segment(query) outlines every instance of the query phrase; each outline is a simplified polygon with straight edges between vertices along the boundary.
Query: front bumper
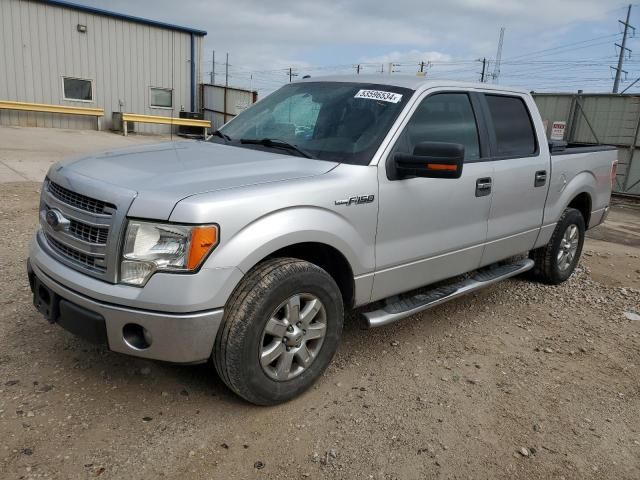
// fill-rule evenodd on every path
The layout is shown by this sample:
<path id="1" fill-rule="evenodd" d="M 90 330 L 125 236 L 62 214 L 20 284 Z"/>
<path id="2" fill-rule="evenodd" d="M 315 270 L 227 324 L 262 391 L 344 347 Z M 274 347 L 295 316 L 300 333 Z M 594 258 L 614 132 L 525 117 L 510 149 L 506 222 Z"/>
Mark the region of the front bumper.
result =
<path id="1" fill-rule="evenodd" d="M 177 363 L 199 363 L 206 362 L 211 354 L 218 329 L 222 320 L 223 312 L 222 308 L 191 312 L 171 313 L 124 306 L 97 300 L 68 287 L 50 276 L 32 256 L 28 262 L 28 271 L 31 285 L 40 283 L 60 298 L 60 306 L 67 310 L 63 321 L 58 322 L 63 328 L 95 341 L 81 332 L 106 330 L 106 342 L 109 350 L 135 356 Z M 149 333 L 149 344 L 143 348 L 139 348 L 131 342 L 127 332 L 131 325 L 142 327 Z M 104 319 L 104 327 L 87 326 L 87 322 L 100 324 L 100 319 Z M 100 338 L 99 331 L 96 338 Z"/>

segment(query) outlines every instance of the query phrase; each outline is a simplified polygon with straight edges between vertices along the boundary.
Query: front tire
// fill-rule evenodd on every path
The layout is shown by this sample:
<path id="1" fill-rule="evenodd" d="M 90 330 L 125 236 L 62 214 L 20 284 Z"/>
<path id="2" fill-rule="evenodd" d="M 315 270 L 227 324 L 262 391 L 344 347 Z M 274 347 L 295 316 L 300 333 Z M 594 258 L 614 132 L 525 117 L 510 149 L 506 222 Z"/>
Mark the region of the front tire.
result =
<path id="1" fill-rule="evenodd" d="M 535 261 L 534 276 L 541 281 L 548 284 L 555 285 L 566 281 L 573 273 L 581 255 L 585 236 L 585 224 L 583 216 L 577 209 L 567 208 L 563 213 L 547 245 L 531 252 L 530 257 Z"/>
<path id="2" fill-rule="evenodd" d="M 222 324 L 218 332 L 213 353 L 214 365 L 220 377 L 230 389 L 249 402 L 260 405 L 273 405 L 292 399 L 310 387 L 321 375 L 332 359 L 338 346 L 342 331 L 344 310 L 341 293 L 333 278 L 324 269 L 305 261 L 292 258 L 279 258 L 265 261 L 249 272 L 237 287 L 227 303 Z"/>

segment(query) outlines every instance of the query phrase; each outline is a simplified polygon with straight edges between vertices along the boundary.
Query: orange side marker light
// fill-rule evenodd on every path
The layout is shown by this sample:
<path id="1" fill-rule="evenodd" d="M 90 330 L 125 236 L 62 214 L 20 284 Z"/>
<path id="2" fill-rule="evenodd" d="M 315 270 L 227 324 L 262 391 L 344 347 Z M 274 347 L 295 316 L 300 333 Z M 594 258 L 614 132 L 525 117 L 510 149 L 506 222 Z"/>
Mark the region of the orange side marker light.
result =
<path id="1" fill-rule="evenodd" d="M 193 229 L 192 232 L 190 248 L 187 263 L 187 268 L 191 270 L 196 268 L 212 248 L 215 247 L 218 241 L 218 229 L 214 226 L 210 226 L 206 227 L 198 227 Z"/>

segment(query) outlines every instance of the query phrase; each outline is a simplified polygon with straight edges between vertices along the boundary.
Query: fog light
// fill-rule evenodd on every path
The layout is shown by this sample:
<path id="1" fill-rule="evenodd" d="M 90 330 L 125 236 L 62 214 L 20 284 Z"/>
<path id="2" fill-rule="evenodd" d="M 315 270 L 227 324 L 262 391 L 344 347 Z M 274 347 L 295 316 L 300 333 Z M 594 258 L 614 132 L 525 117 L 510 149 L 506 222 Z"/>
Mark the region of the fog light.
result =
<path id="1" fill-rule="evenodd" d="M 152 344 L 152 338 L 148 330 L 141 326 L 141 325 L 129 323 L 123 327 L 123 341 L 130 347 L 139 350 L 147 349 Z"/>
<path id="2" fill-rule="evenodd" d="M 153 264 L 146 262 L 124 260 L 121 264 L 121 278 L 123 282 L 138 286 L 143 286 L 151 275 L 155 270 L 155 266 Z"/>

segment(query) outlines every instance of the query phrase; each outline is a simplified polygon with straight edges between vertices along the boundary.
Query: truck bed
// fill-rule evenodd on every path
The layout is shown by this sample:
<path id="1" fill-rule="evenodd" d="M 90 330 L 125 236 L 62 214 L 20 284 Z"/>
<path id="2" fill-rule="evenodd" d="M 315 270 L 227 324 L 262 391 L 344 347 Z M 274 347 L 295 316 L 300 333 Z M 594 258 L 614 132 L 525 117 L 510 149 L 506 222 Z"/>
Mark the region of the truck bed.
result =
<path id="1" fill-rule="evenodd" d="M 608 151 L 617 149 L 617 147 L 612 145 L 592 144 L 570 143 L 568 144 L 564 142 L 549 142 L 549 149 L 552 156 L 585 153 Z"/>

